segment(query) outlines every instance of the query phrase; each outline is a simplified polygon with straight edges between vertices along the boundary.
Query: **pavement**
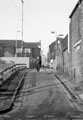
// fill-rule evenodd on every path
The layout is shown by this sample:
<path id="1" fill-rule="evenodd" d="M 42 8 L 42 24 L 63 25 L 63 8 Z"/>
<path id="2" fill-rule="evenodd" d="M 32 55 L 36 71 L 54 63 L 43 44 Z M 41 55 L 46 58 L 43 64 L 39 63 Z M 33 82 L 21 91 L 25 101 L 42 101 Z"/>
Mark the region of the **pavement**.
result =
<path id="1" fill-rule="evenodd" d="M 83 81 L 81 81 L 77 83 L 75 83 L 75 81 L 71 79 L 71 77 L 60 72 L 59 70 L 49 69 L 51 71 L 55 74 L 53 75 L 57 75 L 61 81 L 65 83 L 72 92 L 72 94 L 73 92 L 75 96 L 78 97 L 78 98 L 82 104 L 83 100 Z"/>

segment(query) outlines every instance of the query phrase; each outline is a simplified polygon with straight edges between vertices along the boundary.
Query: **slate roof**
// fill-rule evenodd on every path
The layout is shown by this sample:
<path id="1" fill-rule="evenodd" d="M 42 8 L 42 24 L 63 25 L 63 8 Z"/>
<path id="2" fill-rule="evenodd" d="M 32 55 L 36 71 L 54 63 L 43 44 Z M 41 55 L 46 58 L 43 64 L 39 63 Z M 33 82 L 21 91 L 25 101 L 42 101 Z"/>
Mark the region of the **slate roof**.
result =
<path id="1" fill-rule="evenodd" d="M 57 41 L 55 41 L 53 42 L 49 45 L 50 50 L 51 48 L 52 50 L 55 45 L 55 42 Z"/>
<path id="2" fill-rule="evenodd" d="M 62 41 L 62 45 L 63 49 L 64 52 L 68 47 L 68 33 Z"/>

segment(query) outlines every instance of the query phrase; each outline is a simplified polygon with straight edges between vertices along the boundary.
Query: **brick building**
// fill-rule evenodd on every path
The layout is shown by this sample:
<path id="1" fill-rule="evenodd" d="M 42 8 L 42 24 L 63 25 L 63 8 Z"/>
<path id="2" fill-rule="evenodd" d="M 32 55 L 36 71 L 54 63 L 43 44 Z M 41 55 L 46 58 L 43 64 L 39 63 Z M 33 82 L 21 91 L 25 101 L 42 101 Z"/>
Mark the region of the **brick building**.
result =
<path id="1" fill-rule="evenodd" d="M 55 41 L 53 42 L 49 45 L 49 47 L 50 59 L 50 60 L 53 59 L 54 61 L 55 57 L 55 43 L 56 45 Z"/>
<path id="2" fill-rule="evenodd" d="M 35 63 L 38 56 L 40 56 L 41 47 L 40 46 L 40 42 L 23 42 L 23 52 L 21 48 L 21 42 L 23 41 L 19 40 L 18 41 L 14 40 L 0 40 L 0 57 L 16 57 L 14 56 L 19 57 L 29 57 L 30 63 L 30 67 L 35 67 L 35 64 L 37 63 Z M 17 46 L 16 44 L 17 41 Z"/>
<path id="3" fill-rule="evenodd" d="M 49 54 L 50 58 L 49 56 L 50 60 L 53 59 L 54 60 L 54 64 L 53 67 L 60 70 L 60 71 L 65 73 L 66 75 L 70 75 L 70 59 L 68 51 L 68 33 L 64 38 L 58 37 L 57 40 L 49 45 Z"/>
<path id="4" fill-rule="evenodd" d="M 15 57 L 16 51 L 17 53 L 17 57 L 21 57 L 21 40 L 18 40 L 17 43 L 17 47 L 16 44 L 16 40 L 0 40 L 0 57 Z M 39 48 L 40 44 L 39 42 L 23 42 L 23 53 L 22 57 L 30 57 L 37 58 L 40 54 L 40 46 Z"/>
<path id="5" fill-rule="evenodd" d="M 70 66 L 71 70 L 71 75 L 73 79 L 74 79 L 76 83 L 82 80 L 83 76 L 83 1 L 81 0 L 79 0 L 76 5 L 69 17 L 70 19 L 69 35 L 69 49 L 71 64 L 71 68 Z"/>
<path id="6" fill-rule="evenodd" d="M 55 58 L 55 53 L 56 55 L 55 51 L 55 47 L 56 41 L 52 42 L 49 46 L 49 51 L 48 55 L 49 59 L 49 63 L 50 67 L 53 67 L 53 65 Z"/>
<path id="7" fill-rule="evenodd" d="M 62 42 L 63 38 L 57 37 L 57 40 L 49 45 L 49 50 L 50 60 L 53 60 L 53 66 L 56 70 L 57 69 L 63 70 L 63 55 L 62 46 Z"/>
<path id="8" fill-rule="evenodd" d="M 70 59 L 68 51 L 68 33 L 62 41 L 62 45 L 63 53 L 63 71 L 66 75 L 70 75 Z"/>

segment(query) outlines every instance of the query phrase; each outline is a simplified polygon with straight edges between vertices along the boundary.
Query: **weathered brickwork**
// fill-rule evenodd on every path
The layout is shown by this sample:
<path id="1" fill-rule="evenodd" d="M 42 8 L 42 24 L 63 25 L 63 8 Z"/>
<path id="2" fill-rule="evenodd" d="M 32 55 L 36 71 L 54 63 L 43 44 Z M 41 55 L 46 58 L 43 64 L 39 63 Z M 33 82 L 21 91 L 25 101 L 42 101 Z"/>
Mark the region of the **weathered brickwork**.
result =
<path id="1" fill-rule="evenodd" d="M 57 42 L 55 47 L 56 49 L 56 59 L 58 67 L 58 68 L 62 73 L 63 71 L 63 55 L 62 42 L 63 38 L 57 38 L 57 41 L 55 42 Z"/>
<path id="2" fill-rule="evenodd" d="M 82 66 L 81 64 L 82 68 L 81 72 L 82 74 L 82 81 L 83 79 L 83 0 L 80 6 L 81 11 L 81 15 L 80 24 L 80 28 L 81 40 L 81 52 L 82 50 L 81 57 L 82 57 L 81 62 Z"/>
<path id="3" fill-rule="evenodd" d="M 70 75 L 70 61 L 68 51 L 68 33 L 62 41 L 62 45 L 63 53 L 63 70 L 65 74 L 66 75 Z"/>
<path id="4" fill-rule="evenodd" d="M 63 64 L 64 70 L 65 75 L 69 76 L 70 75 L 69 72 L 70 74 L 69 70 L 70 72 L 69 68 L 70 68 L 69 64 L 70 66 L 69 61 L 68 49 L 66 49 L 63 53 L 64 60 L 63 58 L 64 62 Z"/>
<path id="5" fill-rule="evenodd" d="M 53 43 L 49 45 L 50 58 L 50 60 L 53 59 L 55 59 L 55 40 Z"/>
<path id="6" fill-rule="evenodd" d="M 5 47 L 4 50 L 4 56 L 7 57 L 14 57 L 15 52 L 15 48 L 14 47 L 8 46 L 9 47 Z"/>
<path id="7" fill-rule="evenodd" d="M 56 69 L 61 70 L 62 73 L 63 69 L 63 56 L 62 43 L 63 38 L 59 38 L 58 36 L 57 40 L 49 45 L 49 48 L 50 60 L 53 59 L 54 61 L 53 60 L 54 63 L 53 68 Z"/>
<path id="8" fill-rule="evenodd" d="M 70 40 L 71 44 L 70 44 L 71 46 L 70 47 L 71 51 L 70 49 L 71 53 L 71 65 L 72 77 L 75 81 L 76 83 L 82 80 L 82 70 L 83 72 L 82 68 L 83 64 L 82 65 L 83 61 L 82 63 L 83 57 L 82 58 L 83 54 L 82 56 L 83 52 L 83 36 L 82 38 L 83 34 L 83 15 L 82 10 L 83 12 L 82 8 L 83 10 L 83 1 L 77 8 L 71 18 L 70 29 Z"/>
<path id="9" fill-rule="evenodd" d="M 58 59 L 57 63 L 58 61 L 58 69 L 62 71 L 63 71 L 63 53 L 62 52 L 61 41 L 58 46 L 58 57 L 57 55 Z"/>

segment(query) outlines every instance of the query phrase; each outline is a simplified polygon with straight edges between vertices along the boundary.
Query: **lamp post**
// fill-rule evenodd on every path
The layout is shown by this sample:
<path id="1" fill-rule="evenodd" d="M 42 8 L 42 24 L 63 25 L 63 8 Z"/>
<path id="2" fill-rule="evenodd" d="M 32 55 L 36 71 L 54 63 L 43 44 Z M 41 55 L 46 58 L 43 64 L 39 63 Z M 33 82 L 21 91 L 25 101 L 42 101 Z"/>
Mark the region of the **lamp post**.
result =
<path id="1" fill-rule="evenodd" d="M 57 32 L 55 31 L 51 31 L 51 34 L 55 34 L 56 39 L 57 41 Z"/>
<path id="2" fill-rule="evenodd" d="M 22 51 L 21 52 L 21 58 L 23 55 L 23 6 L 24 2 L 25 1 L 21 0 L 22 6 L 22 36 L 21 47 Z"/>
<path id="3" fill-rule="evenodd" d="M 40 56 L 41 54 L 41 40 L 39 40 L 40 48 Z"/>
<path id="4" fill-rule="evenodd" d="M 59 34 L 58 36 L 56 31 L 51 31 L 51 34 L 56 34 L 56 41 L 58 37 L 62 37 L 63 35 L 64 34 Z"/>
<path id="5" fill-rule="evenodd" d="M 16 31 L 16 50 L 15 57 L 17 57 L 17 33 L 21 32 L 20 31 Z"/>
<path id="6" fill-rule="evenodd" d="M 57 38 L 57 32 L 55 31 L 51 31 L 51 34 L 55 34 L 55 39 L 56 37 L 55 41 L 58 39 Z M 55 42 L 55 46 L 56 46 L 56 42 Z M 55 51 L 56 53 L 56 48 Z M 55 56 L 56 58 L 56 55 Z"/>

